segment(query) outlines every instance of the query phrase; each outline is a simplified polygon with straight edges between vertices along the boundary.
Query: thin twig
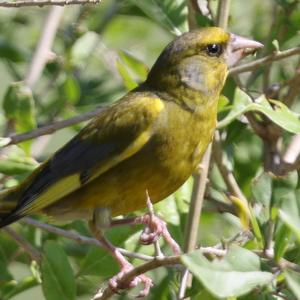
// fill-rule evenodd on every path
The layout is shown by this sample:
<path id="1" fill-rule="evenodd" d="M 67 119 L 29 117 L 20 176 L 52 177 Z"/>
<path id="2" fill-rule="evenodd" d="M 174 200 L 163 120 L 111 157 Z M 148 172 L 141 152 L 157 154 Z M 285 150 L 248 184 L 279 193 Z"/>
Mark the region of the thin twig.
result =
<path id="1" fill-rule="evenodd" d="M 230 0 L 219 0 L 219 3 L 217 13 L 217 22 L 218 26 L 224 29 L 226 29 L 227 28 L 229 16 Z"/>
<path id="2" fill-rule="evenodd" d="M 33 247 L 30 243 L 10 227 L 6 227 L 1 230 L 3 230 L 15 240 L 17 244 L 18 244 L 23 248 L 26 253 L 28 253 L 31 259 L 36 261 L 39 262 L 41 261 L 41 255 L 38 250 Z"/>
<path id="3" fill-rule="evenodd" d="M 147 207 L 151 221 L 149 222 L 153 222 L 153 219 L 155 215 L 153 205 L 150 198 L 150 197 L 147 189 L 146 191 L 146 201 Z M 158 238 L 154 243 L 155 256 L 158 257 L 162 257 L 164 256 L 162 252 L 160 246 Z"/>
<path id="4" fill-rule="evenodd" d="M 181 264 L 180 255 L 165 257 L 153 257 L 136 253 L 133 253 L 121 248 L 117 248 L 122 254 L 128 257 L 141 259 L 148 262 L 134 268 L 123 276 L 118 285 L 121 286 L 131 281 L 135 277 L 153 269 L 155 269 L 162 266 L 175 265 Z M 21 219 L 22 223 L 36 227 L 66 238 L 70 239 L 82 244 L 102 246 L 100 242 L 96 239 L 80 235 L 80 234 L 62 229 L 33 219 L 28 217 Z M 222 257 L 226 255 L 227 249 L 222 249 L 222 244 L 219 244 L 214 247 L 200 247 L 199 250 L 205 255 L 212 255 Z M 247 241 L 251 239 L 251 236 L 246 230 L 236 235 L 228 241 L 228 246 L 236 242 Z M 94 296 L 93 300 L 99 300 L 108 299 L 115 293 L 108 287 L 101 291 Z M 37 255 L 33 254 L 35 252 L 31 250 L 28 252 L 37 259 Z M 13 235 L 10 228 L 4 228 L 11 235 Z M 22 241 L 22 247 L 26 246 L 27 248 L 28 245 Z"/>
<path id="5" fill-rule="evenodd" d="M 20 134 L 9 136 L 11 137 L 3 138 L 1 142 L 0 142 L 2 147 L 4 147 L 10 145 L 15 144 L 41 136 L 50 134 L 56 131 L 67 127 L 88 120 L 102 112 L 105 108 L 101 107 L 91 111 L 87 112 L 65 120 L 55 122 L 49 125 L 44 126 L 34 130 Z"/>
<path id="6" fill-rule="evenodd" d="M 170 266 L 181 265 L 181 258 L 179 254 L 174 256 L 164 257 L 155 257 L 152 261 L 148 262 L 136 267 L 127 273 L 121 278 L 123 279 L 119 281 L 118 286 L 126 285 L 135 277 L 144 273 L 162 266 Z M 219 244 L 214 247 L 200 247 L 201 252 L 205 255 L 212 255 L 220 257 L 224 257 L 227 253 L 229 246 L 234 243 L 238 243 L 242 245 L 254 238 L 250 231 L 242 231 L 237 234 L 231 238 L 227 242 L 227 248 L 225 249 L 222 248 L 222 244 Z M 109 298 L 114 295 L 114 291 L 112 291 L 110 287 L 104 288 L 106 289 L 101 289 L 91 300 L 104 300 Z M 183 278 L 187 278 L 184 280 L 187 281 L 188 273 L 186 268 L 183 273 Z M 183 295 L 180 299 L 184 299 L 184 292 Z M 183 289 L 182 285 L 180 288 Z"/>
<path id="7" fill-rule="evenodd" d="M 210 144 L 202 160 L 201 165 L 201 173 L 194 176 L 194 183 L 187 222 L 186 226 L 185 231 L 184 252 L 188 252 L 193 250 L 196 246 L 198 238 L 198 232 L 199 224 L 203 203 L 209 167 L 211 154 L 211 146 Z M 184 297 L 185 293 L 187 287 L 191 285 L 192 277 L 185 274 L 186 272 L 185 270 L 182 274 L 178 298 L 181 299 Z"/>
<path id="8" fill-rule="evenodd" d="M 188 269 L 186 268 L 185 268 L 182 273 L 181 276 L 181 280 L 179 288 L 178 296 L 178 300 L 185 299 L 185 295 L 187 286 L 187 284 L 190 280 L 190 273 Z"/>
<path id="9" fill-rule="evenodd" d="M 274 257 L 274 248 L 273 241 L 275 229 L 275 223 L 274 219 L 270 218 L 267 223 L 267 229 L 266 240 L 264 250 L 266 257 L 273 259 Z"/>
<path id="10" fill-rule="evenodd" d="M 211 144 L 205 154 L 201 163 L 200 168 L 200 174 L 196 174 L 194 177 L 194 184 L 192 194 L 192 200 L 190 204 L 188 219 L 185 232 L 184 252 L 188 252 L 194 250 L 197 243 L 198 235 L 199 220 L 201 213 L 205 191 L 205 189 L 207 182 L 207 178 L 210 160 L 211 152 Z"/>
<path id="11" fill-rule="evenodd" d="M 190 0 L 187 1 L 188 13 L 188 22 L 189 30 L 191 30 L 197 28 L 197 24 L 196 13 L 197 13 L 195 8 L 198 7 L 197 3 L 194 2 L 196 1 Z"/>
<path id="12" fill-rule="evenodd" d="M 297 264 L 289 261 L 283 258 L 281 258 L 279 262 L 279 264 L 280 268 L 285 269 L 287 268 L 292 270 L 298 273 L 300 273 L 300 266 Z"/>
<path id="13" fill-rule="evenodd" d="M 40 77 L 43 70 L 49 58 L 49 54 L 51 50 L 53 43 L 60 21 L 62 15 L 65 8 L 56 6 L 51 8 L 47 16 L 43 27 L 41 33 L 36 49 L 34 53 L 26 76 L 24 80 L 27 85 L 32 89 Z M 0 1 L 0 6 L 3 5 Z M 14 2 L 15 4 L 19 2 Z M 36 3 L 36 1 L 33 2 Z"/>
<path id="14" fill-rule="evenodd" d="M 41 7 L 50 5 L 53 6 L 60 6 L 73 5 L 98 4 L 102 1 L 100 0 L 43 0 L 25 1 L 21 0 L 23 1 L 15 1 L 17 2 L 9 1 L 4 1 L 0 2 L 0 7 L 12 8 L 25 7 L 33 6 L 37 6 Z"/>
<path id="15" fill-rule="evenodd" d="M 232 172 L 227 168 L 226 163 L 224 160 L 224 156 L 223 156 L 220 142 L 220 138 L 218 134 L 216 132 L 215 136 L 213 148 L 213 156 L 216 163 L 221 173 L 229 192 L 238 198 L 246 202 L 247 202 L 247 200 L 240 188 Z"/>
<path id="16" fill-rule="evenodd" d="M 193 3 L 195 3 L 196 8 L 193 8 L 196 10 L 201 14 L 211 20 L 213 20 L 213 17 L 212 12 L 209 5 L 209 1 L 207 0 L 194 0 Z"/>
<path id="17" fill-rule="evenodd" d="M 78 233 L 66 230 L 35 220 L 27 217 L 28 218 L 23 218 L 20 222 L 36 227 L 66 238 L 69 239 L 73 240 L 81 244 L 91 245 L 98 246 L 102 247 L 103 246 L 97 239 L 88 237 L 78 234 Z M 132 258 L 140 259 L 145 261 L 149 261 L 153 260 L 153 257 L 147 255 L 136 253 L 131 252 L 121 248 L 117 248 L 123 255 Z"/>
<path id="18" fill-rule="evenodd" d="M 275 61 L 281 60 L 291 56 L 300 54 L 300 47 L 296 47 L 283 51 L 278 51 L 273 53 L 273 54 L 266 56 L 262 58 L 246 64 L 234 67 L 229 70 L 229 74 L 231 75 L 240 73 L 247 72 L 254 70 L 261 66 L 271 64 Z"/>
<path id="19" fill-rule="evenodd" d="M 139 266 L 135 268 L 124 276 L 120 285 L 129 281 L 134 278 L 134 277 L 161 266 L 171 265 L 175 265 L 180 264 L 180 257 L 179 255 L 168 257 L 154 257 L 142 254 L 137 253 L 133 253 L 121 248 L 117 248 L 123 255 L 128 257 L 143 260 L 148 262 L 143 265 Z M 19 221 L 25 224 L 30 225 L 55 234 L 62 237 L 73 240 L 81 244 L 91 245 L 98 246 L 102 246 L 101 242 L 94 238 L 84 236 L 77 233 L 59 228 L 33 219 L 28 217 L 26 217 Z M 219 244 L 214 247 L 200 247 L 199 250 L 205 255 L 212 255 L 220 257 L 226 256 L 227 250 L 220 248 Z M 103 292 L 101 297 L 110 297 L 114 293 L 108 288 Z M 26 251 L 37 259 L 37 255 L 33 255 L 34 251 Z M 235 235 L 235 237 L 231 239 L 231 244 L 238 239 Z M 107 298 L 99 298 L 98 295 L 95 299 L 99 300 L 102 299 L 109 299 Z M 12 231 L 9 227 L 4 229 L 8 231 Z M 22 242 L 22 247 L 24 247 L 25 242 Z M 8 233 L 12 236 L 11 232 Z M 14 237 L 16 240 L 18 239 Z"/>
<path id="20" fill-rule="evenodd" d="M 287 94 L 283 99 L 283 103 L 284 103 L 289 107 L 291 107 L 295 100 L 298 95 L 299 95 L 300 91 L 300 66 L 298 63 L 298 67 L 296 69 L 296 73 L 292 79 L 290 80 L 288 85 L 289 87 Z"/>
<path id="21" fill-rule="evenodd" d="M 123 276 L 122 276 L 121 280 L 118 280 L 118 286 L 125 286 L 129 284 L 133 279 L 142 274 L 151 270 L 156 269 L 159 267 L 166 266 L 176 265 L 181 264 L 180 258 L 179 254 L 175 256 L 163 257 L 157 257 L 155 258 L 151 261 L 138 266 L 131 270 Z M 101 290 L 91 299 L 94 300 L 101 300 L 108 299 L 115 294 L 115 290 L 114 292 L 109 286 L 104 289 L 105 290 Z"/>
<path id="22" fill-rule="evenodd" d="M 283 161 L 286 163 L 292 164 L 295 163 L 300 154 L 300 134 L 296 134 L 298 135 L 293 136 L 283 156 Z"/>
<path id="23" fill-rule="evenodd" d="M 226 245 L 225 250 L 229 248 L 230 246 L 234 244 L 242 246 L 251 240 L 253 240 L 254 236 L 250 230 L 244 230 L 240 232 L 239 232 L 235 235 L 227 240 L 223 241 L 220 243 L 214 246 L 213 249 L 224 249 L 224 245 L 225 247 Z"/>
<path id="24" fill-rule="evenodd" d="M 298 170 L 300 169 L 300 157 L 298 157 L 294 163 L 287 163 L 283 161 L 281 161 L 277 169 L 276 168 L 276 172 L 272 172 L 276 175 L 279 176 L 284 176 L 288 174 L 288 173 L 293 171 Z"/>
<path id="25" fill-rule="evenodd" d="M 188 252 L 195 249 L 197 243 L 198 237 L 199 224 L 203 203 L 206 186 L 211 155 L 212 145 L 210 144 L 202 160 L 201 165 L 201 171 L 200 175 L 196 175 L 194 179 L 193 193 L 192 194 L 186 227 L 185 230 L 185 235 L 184 252 Z M 228 22 L 229 12 L 230 0 L 219 0 L 218 11 L 217 25 L 221 27 L 226 30 Z M 187 287 L 191 286 L 192 280 L 192 276 L 186 273 L 185 269 L 182 274 L 179 291 L 178 298 L 182 300 L 185 296 L 185 292 Z M 191 5 L 188 9 L 192 9 Z"/>

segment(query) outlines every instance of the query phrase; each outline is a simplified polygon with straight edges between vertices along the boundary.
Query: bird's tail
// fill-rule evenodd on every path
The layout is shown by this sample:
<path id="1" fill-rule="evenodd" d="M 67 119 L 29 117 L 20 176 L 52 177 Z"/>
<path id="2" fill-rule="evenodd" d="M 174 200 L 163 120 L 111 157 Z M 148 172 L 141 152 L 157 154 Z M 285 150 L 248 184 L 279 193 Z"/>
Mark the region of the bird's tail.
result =
<path id="1" fill-rule="evenodd" d="M 14 212 L 18 204 L 19 195 L 19 191 L 15 188 L 11 188 L 11 189 L 4 190 L 0 192 L 0 228 L 10 224 L 20 218 L 18 215 L 14 214 Z"/>

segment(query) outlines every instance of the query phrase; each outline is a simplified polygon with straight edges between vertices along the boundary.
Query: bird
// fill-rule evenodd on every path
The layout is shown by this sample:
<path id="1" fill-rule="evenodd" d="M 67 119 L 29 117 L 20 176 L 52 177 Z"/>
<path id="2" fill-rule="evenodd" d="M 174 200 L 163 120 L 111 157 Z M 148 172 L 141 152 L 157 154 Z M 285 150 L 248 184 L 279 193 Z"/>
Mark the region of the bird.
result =
<path id="1" fill-rule="evenodd" d="M 111 106 L 106 108 L 90 121 L 80 132 L 49 158 L 35 169 L 31 175 L 18 185 L 0 193 L 0 227 L 6 226 L 28 215 L 44 214 L 54 219 L 66 221 L 77 219 L 87 219 L 97 238 L 104 242 L 105 246 L 117 259 L 122 270 L 117 279 L 131 266 L 104 237 L 102 228 L 108 227 L 114 217 L 127 214 L 145 207 L 147 196 L 153 204 L 162 200 L 177 190 L 191 175 L 199 163 L 213 136 L 217 122 L 217 112 L 218 100 L 228 74 L 228 69 L 245 56 L 262 47 L 261 43 L 230 33 L 218 27 L 204 27 L 182 34 L 166 46 L 150 70 L 146 80 Z M 145 277 L 138 277 L 131 285 L 143 282 L 145 287 L 141 294 L 146 294 L 153 283 Z M 148 217 L 138 219 L 141 223 L 150 224 Z M 116 288 L 116 280 L 110 283 Z"/>

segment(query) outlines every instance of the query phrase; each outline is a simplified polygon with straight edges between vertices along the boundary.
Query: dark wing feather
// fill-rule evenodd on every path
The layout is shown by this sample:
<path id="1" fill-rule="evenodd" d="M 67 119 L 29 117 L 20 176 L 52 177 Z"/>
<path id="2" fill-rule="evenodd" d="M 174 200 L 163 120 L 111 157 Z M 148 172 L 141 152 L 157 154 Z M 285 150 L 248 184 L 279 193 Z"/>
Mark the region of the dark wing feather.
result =
<path id="1" fill-rule="evenodd" d="M 146 97 L 139 97 L 138 101 L 132 98 L 128 101 L 123 101 L 103 112 L 100 116 L 96 118 L 75 137 L 60 150 L 55 153 L 53 157 L 39 167 L 21 186 L 21 195 L 13 214 L 21 215 L 25 215 L 41 209 L 57 201 L 64 196 L 74 191 L 90 180 L 101 174 L 101 168 L 106 165 L 110 167 L 121 161 L 141 149 L 150 138 L 153 126 L 159 114 L 164 106 L 160 100 L 156 98 Z M 126 154 L 128 148 L 128 154 L 126 157 Z"/>

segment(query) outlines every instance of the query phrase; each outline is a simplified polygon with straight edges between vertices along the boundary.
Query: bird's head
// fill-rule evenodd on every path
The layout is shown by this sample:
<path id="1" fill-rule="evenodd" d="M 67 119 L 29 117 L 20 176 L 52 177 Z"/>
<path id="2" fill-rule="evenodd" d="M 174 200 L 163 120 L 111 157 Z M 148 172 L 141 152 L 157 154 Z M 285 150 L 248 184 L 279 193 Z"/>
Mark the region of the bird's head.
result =
<path id="1" fill-rule="evenodd" d="M 261 43 L 229 33 L 218 27 L 207 27 L 185 33 L 174 40 L 166 47 L 155 63 L 150 72 L 146 82 L 151 86 L 157 89 L 168 92 L 176 91 L 176 93 L 186 90 L 191 90 L 199 92 L 205 96 L 215 95 L 220 93 L 228 73 L 228 68 L 236 64 L 240 59 L 249 54 L 254 52 L 259 48 L 264 47 Z"/>

